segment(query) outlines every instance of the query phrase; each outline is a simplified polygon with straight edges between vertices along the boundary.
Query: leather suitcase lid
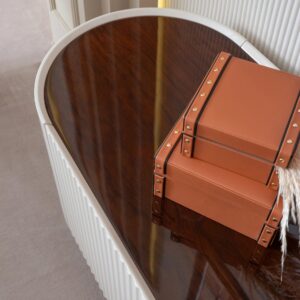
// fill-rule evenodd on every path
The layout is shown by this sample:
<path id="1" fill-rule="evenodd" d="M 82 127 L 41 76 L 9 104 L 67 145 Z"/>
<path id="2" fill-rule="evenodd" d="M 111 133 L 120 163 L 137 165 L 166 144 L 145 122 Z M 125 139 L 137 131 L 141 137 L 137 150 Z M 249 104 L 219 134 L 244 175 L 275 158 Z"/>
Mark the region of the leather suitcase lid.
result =
<path id="1" fill-rule="evenodd" d="M 246 153 L 269 161 L 274 162 L 283 141 L 288 125 L 297 103 L 297 98 L 299 97 L 300 77 L 261 66 L 238 58 L 232 57 L 224 70 L 211 94 L 205 107 L 199 118 L 197 128 L 196 135 Z"/>

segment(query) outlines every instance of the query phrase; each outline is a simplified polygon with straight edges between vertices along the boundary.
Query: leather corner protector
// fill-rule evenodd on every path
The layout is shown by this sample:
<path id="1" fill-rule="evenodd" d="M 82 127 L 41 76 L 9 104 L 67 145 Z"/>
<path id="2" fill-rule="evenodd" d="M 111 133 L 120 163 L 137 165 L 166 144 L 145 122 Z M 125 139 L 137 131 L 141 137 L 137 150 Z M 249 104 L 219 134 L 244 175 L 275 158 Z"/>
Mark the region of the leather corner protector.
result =
<path id="1" fill-rule="evenodd" d="M 278 203 L 275 203 L 271 212 L 267 220 L 266 224 L 274 228 L 278 228 L 280 222 L 282 217 L 282 199 L 281 197 L 278 201 Z"/>
<path id="2" fill-rule="evenodd" d="M 275 170 L 273 170 L 270 178 L 268 183 L 268 187 L 273 190 L 278 191 L 279 187 L 279 181 L 278 174 L 276 168 L 273 169 Z"/>
<path id="3" fill-rule="evenodd" d="M 164 157 L 158 156 L 155 158 L 155 162 L 154 171 L 156 174 L 163 175 L 164 173 Z"/>
<path id="4" fill-rule="evenodd" d="M 182 119 L 179 119 L 175 126 L 169 134 L 161 146 L 157 153 L 155 157 L 154 168 L 154 173 L 163 176 L 165 171 L 165 166 L 167 158 L 174 148 L 177 142 L 181 136 L 182 125 L 183 121 Z"/>
<path id="5" fill-rule="evenodd" d="M 193 145 L 194 138 L 188 135 L 184 134 L 183 133 L 182 140 L 182 146 L 181 148 L 183 156 L 188 157 L 192 157 L 192 153 Z"/>

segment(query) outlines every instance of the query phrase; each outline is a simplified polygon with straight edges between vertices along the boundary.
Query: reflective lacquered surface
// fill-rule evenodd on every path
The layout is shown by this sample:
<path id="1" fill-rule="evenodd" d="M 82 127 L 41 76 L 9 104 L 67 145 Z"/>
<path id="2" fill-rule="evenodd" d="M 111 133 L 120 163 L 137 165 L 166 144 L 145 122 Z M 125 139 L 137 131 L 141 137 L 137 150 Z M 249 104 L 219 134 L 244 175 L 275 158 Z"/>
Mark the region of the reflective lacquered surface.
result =
<path id="1" fill-rule="evenodd" d="M 238 57 L 249 58 L 241 49 L 221 34 L 199 24 L 172 18 L 160 17 L 137 17 L 113 22 L 96 28 L 74 40 L 58 55 L 49 72 L 45 87 L 45 101 L 50 118 L 96 197 L 117 231 L 137 266 L 157 299 L 300 299 L 300 261 L 295 238 L 289 238 L 289 254 L 286 260 L 283 280 L 280 284 L 280 246 L 277 241 L 267 250 L 257 246 L 255 242 L 180 206 L 165 198 L 165 212 L 162 226 L 151 223 L 152 181 L 152 167 L 154 153 L 193 95 L 213 60 L 220 51 L 227 51 Z"/>

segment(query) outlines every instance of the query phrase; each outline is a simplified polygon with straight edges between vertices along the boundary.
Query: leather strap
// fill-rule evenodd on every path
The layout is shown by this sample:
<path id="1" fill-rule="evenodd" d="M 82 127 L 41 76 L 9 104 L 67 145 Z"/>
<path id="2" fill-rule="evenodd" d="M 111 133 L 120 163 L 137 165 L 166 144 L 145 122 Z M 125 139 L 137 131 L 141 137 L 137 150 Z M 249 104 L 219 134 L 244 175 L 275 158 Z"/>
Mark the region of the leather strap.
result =
<path id="1" fill-rule="evenodd" d="M 258 244 L 264 247 L 268 247 L 272 242 L 274 238 L 280 223 L 282 216 L 282 208 L 283 204 L 282 202 L 282 198 L 280 198 L 277 203 L 275 202 L 273 207 L 260 235 L 258 239 Z"/>
<path id="2" fill-rule="evenodd" d="M 207 102 L 214 87 L 222 73 L 225 67 L 231 56 L 230 54 L 225 52 L 221 52 L 217 57 L 210 70 L 204 80 L 201 84 L 197 94 L 194 99 L 187 112 L 184 118 L 184 125 L 183 130 L 185 134 L 191 136 L 191 142 L 187 148 L 183 142 L 182 147 L 183 155 L 190 157 L 192 156 L 193 141 L 193 137 L 195 134 L 198 119 L 202 112 Z"/>
<path id="3" fill-rule="evenodd" d="M 177 142 L 181 136 L 183 121 L 181 117 L 180 119 L 176 124 L 172 130 L 164 141 L 157 153 L 155 159 L 154 173 L 163 176 L 165 173 L 165 169 L 166 161 L 169 156 L 173 150 Z"/>
<path id="4" fill-rule="evenodd" d="M 266 222 L 267 225 L 272 227 L 276 229 L 279 225 L 282 217 L 283 201 L 281 197 L 280 197 L 277 204 L 277 201 L 275 201 L 274 205 Z"/>
<path id="5" fill-rule="evenodd" d="M 191 157 L 193 148 L 194 137 L 191 136 L 186 134 L 183 134 L 182 138 L 181 151 L 183 155 L 187 157 Z"/>
<path id="6" fill-rule="evenodd" d="M 275 163 L 275 165 L 284 168 L 288 167 L 290 161 L 298 143 L 299 134 L 300 122 L 300 96 L 298 95 L 294 111 L 290 120 L 289 124 L 287 128 L 286 133 L 284 138 Z"/>
<path id="7" fill-rule="evenodd" d="M 276 169 L 277 168 L 273 168 L 273 170 L 268 183 L 268 187 L 276 191 L 278 190 L 279 186 L 279 180 L 278 175 Z"/>
<path id="8" fill-rule="evenodd" d="M 183 118 L 181 117 L 163 143 L 157 153 L 155 158 L 154 175 L 154 195 L 158 197 L 162 198 L 164 193 L 164 177 L 166 170 L 166 166 L 167 160 L 171 154 L 177 143 L 180 139 L 182 134 Z"/>

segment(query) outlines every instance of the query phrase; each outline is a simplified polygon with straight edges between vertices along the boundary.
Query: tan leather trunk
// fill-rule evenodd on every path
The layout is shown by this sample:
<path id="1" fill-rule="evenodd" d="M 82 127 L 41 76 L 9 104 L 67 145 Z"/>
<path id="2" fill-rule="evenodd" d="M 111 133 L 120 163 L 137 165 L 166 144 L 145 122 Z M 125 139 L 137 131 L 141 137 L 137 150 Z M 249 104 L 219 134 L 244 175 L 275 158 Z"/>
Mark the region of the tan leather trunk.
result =
<path id="1" fill-rule="evenodd" d="M 278 227 L 281 217 L 281 200 L 277 206 L 276 202 L 277 192 L 258 182 L 208 163 L 195 158 L 184 157 L 181 153 L 181 145 L 183 122 L 183 118 L 181 118 L 162 145 L 155 158 L 154 179 L 154 196 L 152 210 L 153 214 L 159 218 L 163 213 L 163 203 L 165 197 L 215 221 L 224 225 L 250 238 L 257 240 L 259 244 L 266 247 L 271 242 Z"/>
<path id="2" fill-rule="evenodd" d="M 272 188 L 276 189 L 278 184 L 274 175 L 274 165 L 287 167 L 298 142 L 300 114 L 298 110 L 300 106 L 299 99 L 300 77 L 261 66 L 254 63 L 233 57 L 229 54 L 223 52 L 217 57 L 205 79 L 200 86 L 191 104 L 184 117 L 184 125 L 183 130 L 185 135 L 182 144 L 182 153 L 188 157 L 194 157 L 265 184 L 272 184 Z"/>
<path id="3" fill-rule="evenodd" d="M 160 148 L 155 157 L 154 176 L 154 197 L 152 211 L 154 217 L 160 218 L 164 212 L 164 198 L 167 198 L 255 240 L 261 245 L 267 247 L 272 241 L 282 216 L 282 199 L 277 200 L 278 180 L 274 166 L 288 167 L 298 142 L 300 121 L 300 105 L 299 100 L 300 78 L 296 76 L 268 68 L 233 57 L 229 54 L 222 52 L 217 58 L 185 111 Z"/>

